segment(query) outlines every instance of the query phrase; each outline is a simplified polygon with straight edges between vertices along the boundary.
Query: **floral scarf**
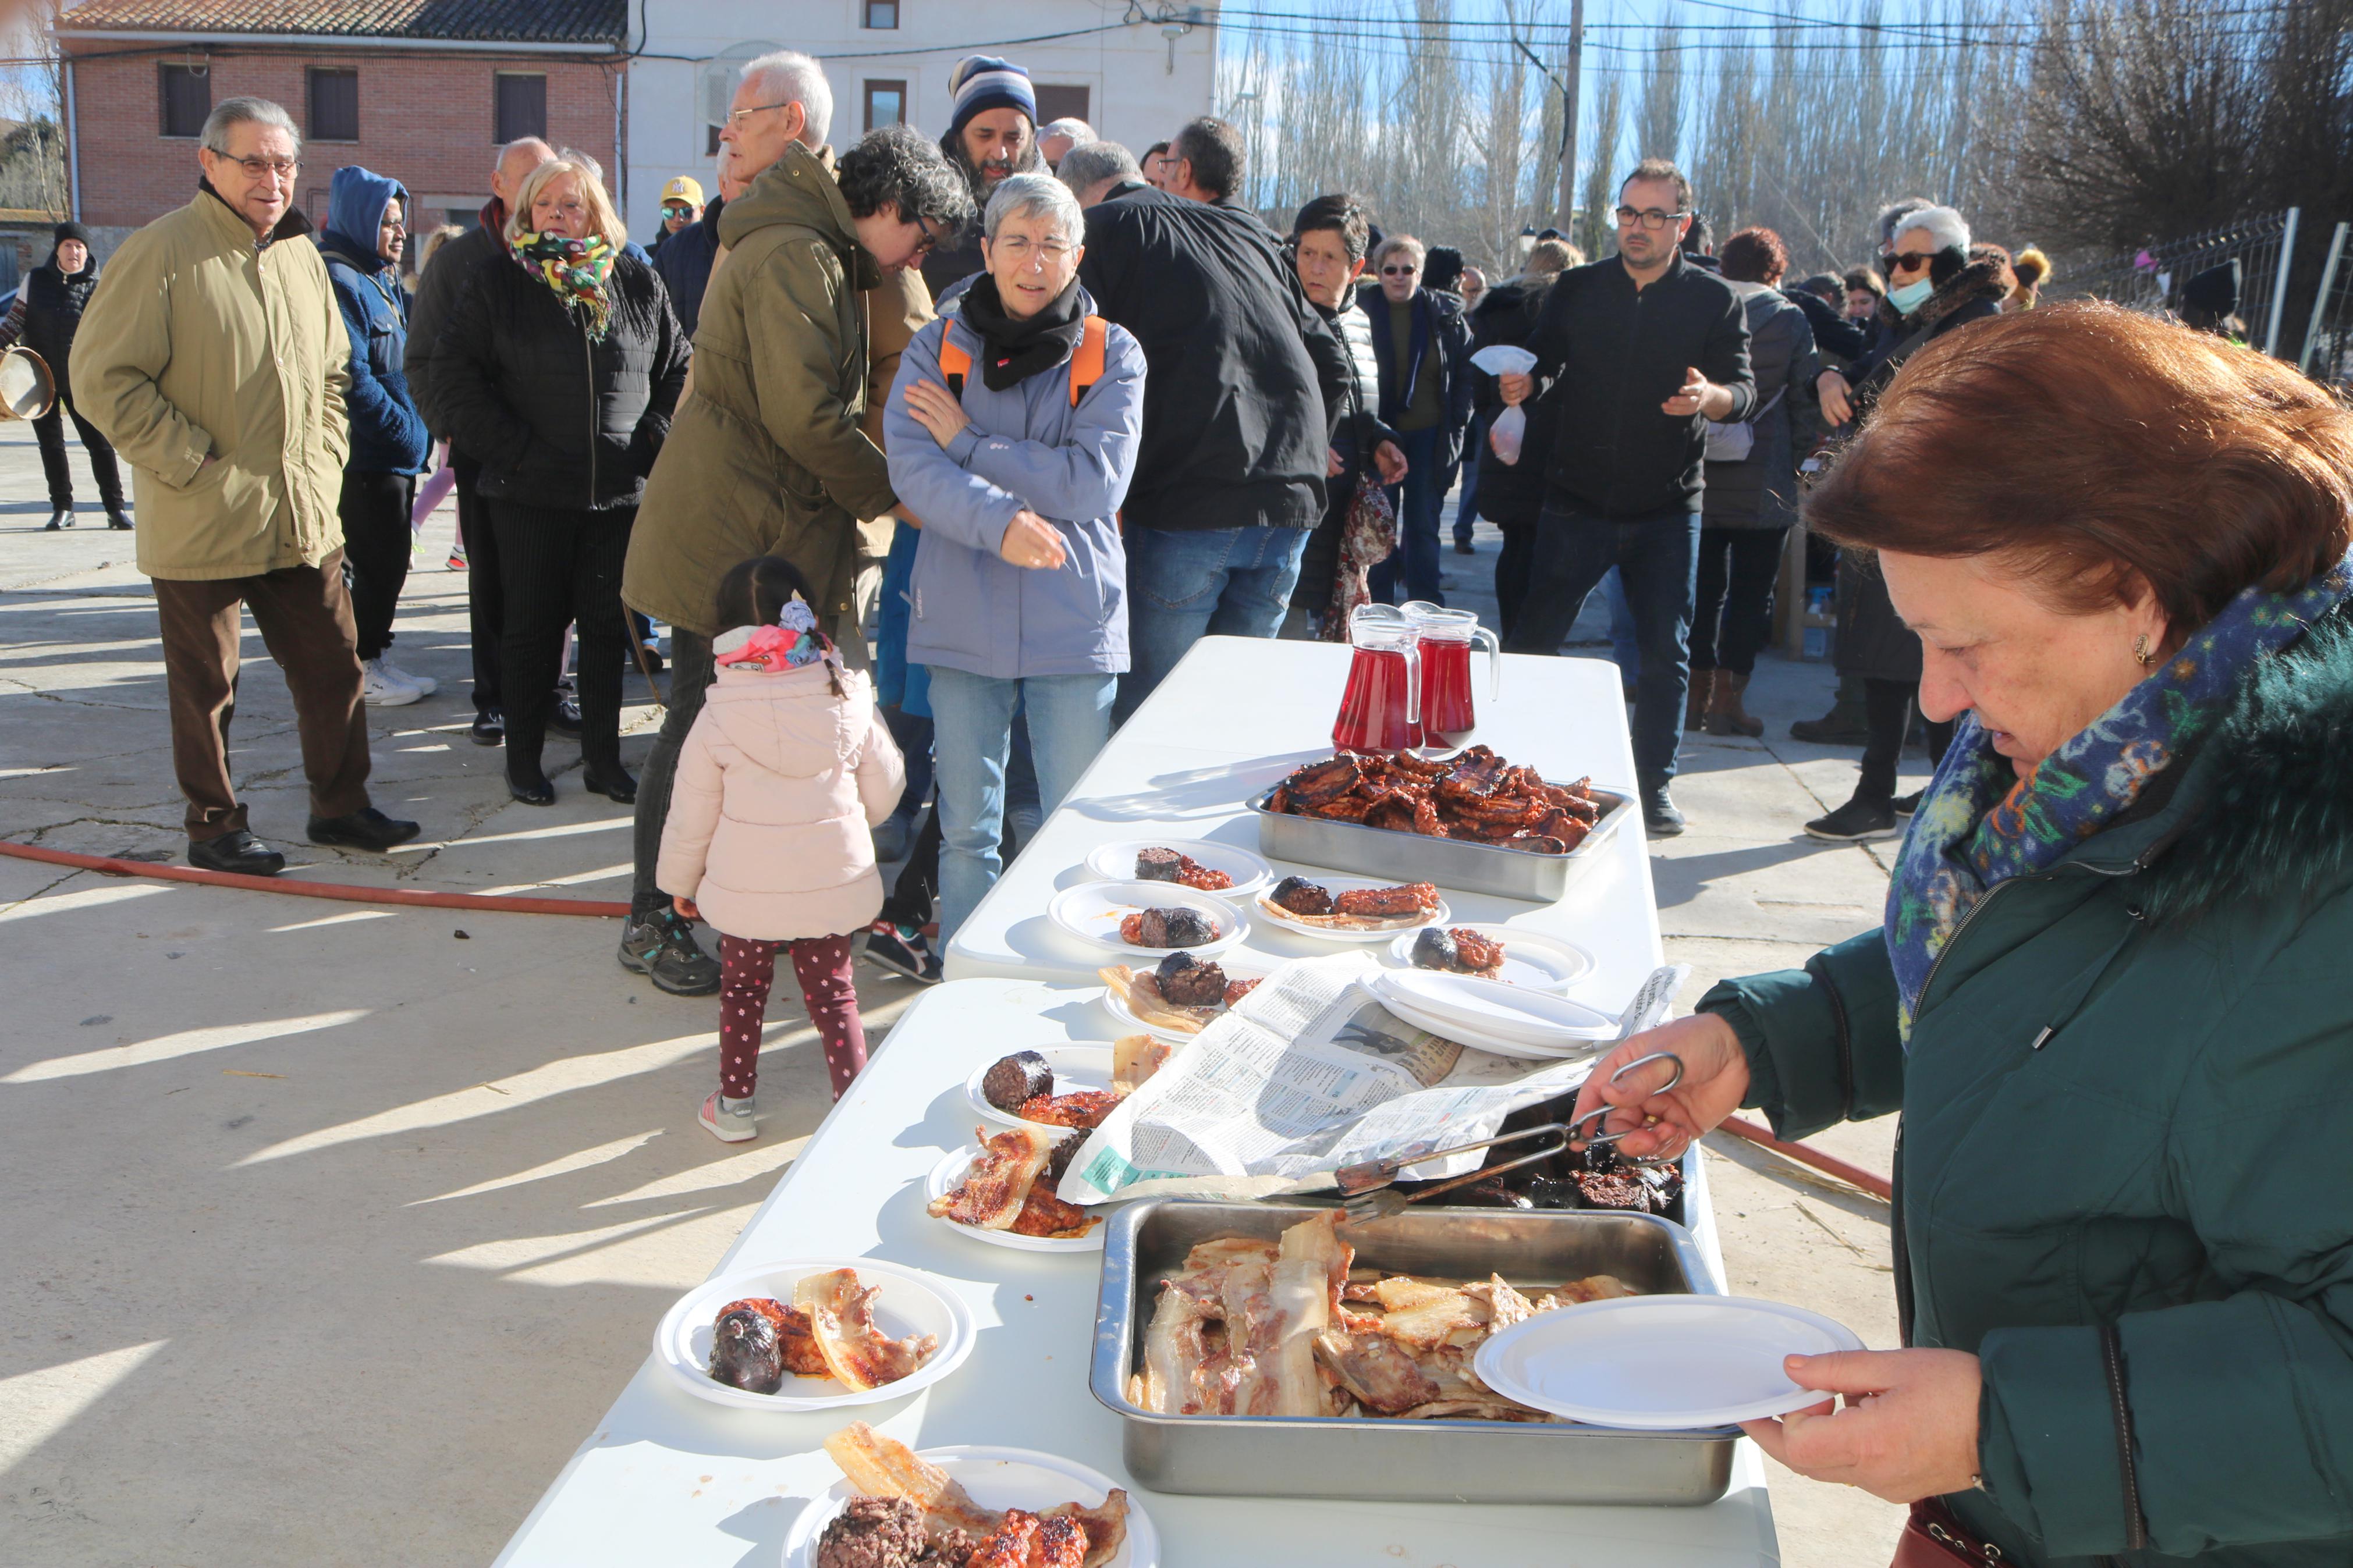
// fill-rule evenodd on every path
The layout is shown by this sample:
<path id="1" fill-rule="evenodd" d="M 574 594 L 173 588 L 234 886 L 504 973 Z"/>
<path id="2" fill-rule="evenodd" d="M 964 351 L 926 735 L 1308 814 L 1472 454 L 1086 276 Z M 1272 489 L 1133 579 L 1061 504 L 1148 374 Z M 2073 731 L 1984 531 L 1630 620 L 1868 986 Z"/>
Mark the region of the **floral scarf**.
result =
<path id="1" fill-rule="evenodd" d="M 611 305 L 608 279 L 617 252 L 602 236 L 593 235 L 578 239 L 548 233 L 527 232 L 519 237 L 512 247 L 518 260 L 549 287 L 572 315 L 583 321 L 591 342 L 603 342 L 610 327 Z"/>
<path id="2" fill-rule="evenodd" d="M 1908 1050 L 1915 1010 L 1939 956 L 1978 901 L 2000 881 L 2052 866 L 2123 814 L 2155 776 L 2183 755 L 2226 711 L 2247 668 L 2296 641 L 2310 623 L 2353 595 L 2353 556 L 2295 591 L 2283 595 L 2251 586 L 2106 712 L 2021 775 L 1992 748 L 1973 715 L 1962 724 L 1902 844 L 1886 906 L 1886 939 L 1899 990 L 1899 1029 Z"/>

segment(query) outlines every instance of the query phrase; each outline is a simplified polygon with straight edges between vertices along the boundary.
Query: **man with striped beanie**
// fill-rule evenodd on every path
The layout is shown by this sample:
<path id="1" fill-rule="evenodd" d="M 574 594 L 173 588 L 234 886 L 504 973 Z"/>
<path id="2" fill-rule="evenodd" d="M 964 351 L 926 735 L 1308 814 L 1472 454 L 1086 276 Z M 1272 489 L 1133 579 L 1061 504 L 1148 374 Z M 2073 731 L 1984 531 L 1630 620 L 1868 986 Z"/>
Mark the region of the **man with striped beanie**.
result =
<path id="1" fill-rule="evenodd" d="M 967 178 L 976 213 L 983 213 L 998 182 L 1014 174 L 1043 171 L 1043 162 L 1038 147 L 1035 93 L 1027 69 L 997 58 L 975 54 L 959 60 L 951 72 L 952 121 L 940 145 L 950 161 Z M 983 268 L 977 220 L 953 242 L 937 245 L 923 262 L 923 275 L 934 298 Z"/>

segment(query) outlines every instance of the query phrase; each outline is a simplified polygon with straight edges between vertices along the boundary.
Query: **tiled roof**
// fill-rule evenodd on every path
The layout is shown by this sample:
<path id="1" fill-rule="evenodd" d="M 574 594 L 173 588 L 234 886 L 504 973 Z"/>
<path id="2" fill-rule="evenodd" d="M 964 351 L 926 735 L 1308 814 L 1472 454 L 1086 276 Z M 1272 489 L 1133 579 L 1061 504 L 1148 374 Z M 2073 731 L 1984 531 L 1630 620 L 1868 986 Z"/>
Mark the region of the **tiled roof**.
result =
<path id="1" fill-rule="evenodd" d="M 590 43 L 622 40 L 627 29 L 627 0 L 87 0 L 69 8 L 58 23 L 59 32 L 184 32 L 236 35 L 277 34 L 491 42 Z"/>

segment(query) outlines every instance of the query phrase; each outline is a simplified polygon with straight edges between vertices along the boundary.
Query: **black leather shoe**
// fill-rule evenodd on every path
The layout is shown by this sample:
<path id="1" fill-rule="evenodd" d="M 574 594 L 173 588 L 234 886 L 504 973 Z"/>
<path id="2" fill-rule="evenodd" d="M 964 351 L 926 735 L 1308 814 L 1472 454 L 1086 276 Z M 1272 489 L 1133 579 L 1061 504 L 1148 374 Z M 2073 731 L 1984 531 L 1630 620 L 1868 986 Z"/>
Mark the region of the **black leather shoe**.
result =
<path id="1" fill-rule="evenodd" d="M 108 528 L 112 531 L 132 531 L 133 523 L 128 513 L 119 508 L 108 510 Z"/>
<path id="2" fill-rule="evenodd" d="M 1686 819 L 1670 797 L 1668 786 L 1662 784 L 1653 789 L 1643 791 L 1641 798 L 1643 818 L 1647 834 L 1653 838 L 1678 836 L 1686 830 Z"/>
<path id="3" fill-rule="evenodd" d="M 636 779 L 617 763 L 607 767 L 584 765 L 581 781 L 584 790 L 592 795 L 601 795 L 618 804 L 632 805 L 636 802 L 638 784 Z"/>
<path id="4" fill-rule="evenodd" d="M 539 770 L 533 768 L 532 777 L 519 780 L 511 767 L 507 773 L 507 785 L 512 799 L 522 804 L 537 806 L 552 805 L 556 798 L 553 785 Z"/>
<path id="5" fill-rule="evenodd" d="M 470 729 L 469 739 L 478 746 L 495 747 L 502 744 L 504 738 L 504 723 L 501 712 L 496 708 L 479 713 Z"/>
<path id="6" fill-rule="evenodd" d="M 74 527 L 74 515 L 69 508 L 58 508 L 54 510 L 52 516 L 45 527 L 45 531 L 56 531 Z"/>
<path id="7" fill-rule="evenodd" d="M 548 727 L 559 733 L 576 738 L 582 731 L 582 720 L 577 697 L 566 691 L 561 695 L 548 719 Z"/>
<path id="8" fill-rule="evenodd" d="M 190 841 L 187 858 L 191 865 L 204 869 L 264 877 L 279 875 L 286 864 L 284 856 L 256 838 L 249 831 L 237 830 L 212 838 Z"/>
<path id="9" fill-rule="evenodd" d="M 418 823 L 391 818 L 373 805 L 341 817 L 309 819 L 308 837 L 314 844 L 354 847 L 379 853 L 417 837 L 420 830 Z"/>

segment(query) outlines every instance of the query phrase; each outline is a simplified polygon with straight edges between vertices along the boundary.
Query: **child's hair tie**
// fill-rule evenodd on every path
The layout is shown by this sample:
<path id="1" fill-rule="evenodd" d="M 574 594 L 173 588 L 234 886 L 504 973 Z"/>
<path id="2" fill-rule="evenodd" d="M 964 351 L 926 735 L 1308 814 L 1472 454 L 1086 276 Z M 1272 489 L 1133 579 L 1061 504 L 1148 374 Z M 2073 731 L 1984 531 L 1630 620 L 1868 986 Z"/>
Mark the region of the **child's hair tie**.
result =
<path id="1" fill-rule="evenodd" d="M 832 644 L 818 628 L 816 616 L 811 607 L 796 594 L 780 610 L 778 625 L 738 627 L 719 635 L 712 642 L 714 665 L 725 668 L 777 671 L 806 667 L 822 660 L 834 665 Z M 840 689 L 838 675 L 832 679 L 837 694 Z"/>

